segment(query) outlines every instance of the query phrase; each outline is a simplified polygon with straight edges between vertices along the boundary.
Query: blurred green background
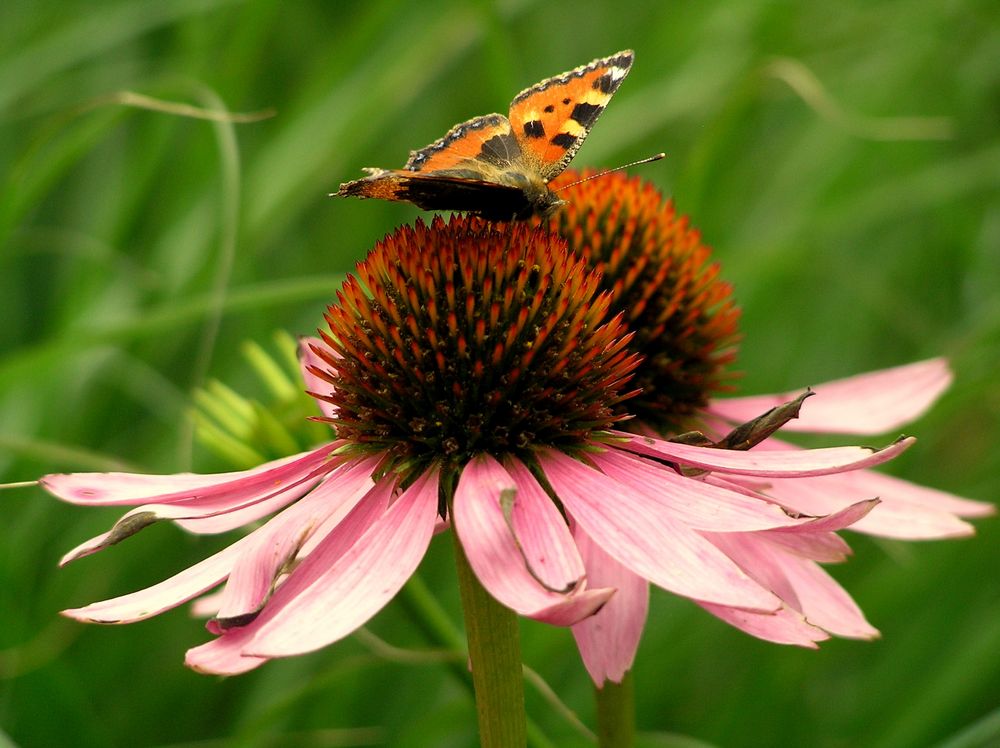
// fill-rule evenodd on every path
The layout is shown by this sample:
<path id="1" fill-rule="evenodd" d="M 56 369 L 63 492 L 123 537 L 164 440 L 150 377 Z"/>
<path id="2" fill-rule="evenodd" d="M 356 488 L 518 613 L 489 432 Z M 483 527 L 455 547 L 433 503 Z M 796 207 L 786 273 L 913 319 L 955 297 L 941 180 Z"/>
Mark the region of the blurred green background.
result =
<path id="1" fill-rule="evenodd" d="M 952 357 L 958 381 L 938 406 L 910 429 L 921 441 L 891 468 L 908 479 L 990 502 L 1000 494 L 1000 8 L 995 1 L 634 3 L 540 0 L 341 3 L 213 0 L 106 2 L 6 0 L 0 12 L 0 481 L 30 480 L 45 472 L 122 468 L 162 472 L 228 468 L 193 442 L 189 411 L 193 389 L 216 377 L 251 395 L 259 387 L 239 349 L 248 338 L 266 345 L 276 329 L 310 333 L 346 271 L 384 232 L 419 215 L 411 206 L 329 199 L 326 194 L 367 166 L 396 167 L 459 120 L 505 108 L 520 88 L 624 47 L 636 49 L 636 65 L 577 157 L 576 166 L 608 166 L 664 150 L 668 159 L 642 168 L 704 232 L 744 308 L 743 391 L 777 391 L 941 354 Z M 160 525 L 100 555 L 57 571 L 60 554 L 111 525 L 120 512 L 64 506 L 34 487 L 0 494 L 0 746 L 371 745 L 466 746 L 474 744 L 474 704 L 449 665 L 382 649 L 363 636 L 226 681 L 194 674 L 182 666 L 183 651 L 208 636 L 183 608 L 131 627 L 90 627 L 60 618 L 56 611 L 153 584 L 226 543 Z M 635 670 L 639 726 L 650 745 L 687 745 L 678 734 L 722 746 L 1000 745 L 1000 521 L 987 518 L 974 539 L 906 545 L 847 533 L 857 557 L 833 570 L 884 634 L 879 642 L 830 641 L 818 652 L 767 645 L 733 630 L 686 602 L 657 591 Z M 568 631 L 524 623 L 524 654 L 559 702 L 528 685 L 529 714 L 553 746 L 589 744 L 563 709 L 594 726 L 590 686 Z M 249 123 L 217 123 L 124 105 L 121 90 L 210 109 L 277 114 Z M 436 541 L 420 573 L 456 626 L 461 622 L 447 538 Z M 419 651 L 431 646 L 400 600 L 374 619 L 369 631 L 396 647 Z"/>

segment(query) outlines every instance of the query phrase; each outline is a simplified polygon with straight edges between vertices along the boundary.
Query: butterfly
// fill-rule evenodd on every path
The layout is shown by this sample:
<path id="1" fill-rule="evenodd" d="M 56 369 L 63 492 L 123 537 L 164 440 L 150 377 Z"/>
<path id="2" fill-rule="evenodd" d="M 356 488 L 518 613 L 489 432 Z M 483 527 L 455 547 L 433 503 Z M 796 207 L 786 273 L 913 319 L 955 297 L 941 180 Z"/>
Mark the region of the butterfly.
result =
<path id="1" fill-rule="evenodd" d="M 547 185 L 568 166 L 598 117 L 631 68 L 634 52 L 625 50 L 544 80 L 520 92 L 511 102 L 508 117 L 495 113 L 473 118 L 452 128 L 446 135 L 422 149 L 413 151 L 403 169 L 365 168 L 369 176 L 342 184 L 335 195 L 409 202 L 427 210 L 465 211 L 489 220 L 509 220 L 552 215 L 563 202 Z"/>

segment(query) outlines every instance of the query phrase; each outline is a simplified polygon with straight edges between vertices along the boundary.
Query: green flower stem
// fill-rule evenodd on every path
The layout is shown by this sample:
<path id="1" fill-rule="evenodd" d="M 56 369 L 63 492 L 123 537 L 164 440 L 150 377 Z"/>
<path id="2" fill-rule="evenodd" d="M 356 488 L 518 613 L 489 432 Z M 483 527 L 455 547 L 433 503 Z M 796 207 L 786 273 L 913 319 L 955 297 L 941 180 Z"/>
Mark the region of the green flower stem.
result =
<path id="1" fill-rule="evenodd" d="M 451 533 L 455 541 L 455 553 L 476 699 L 481 747 L 486 748 L 509 748 L 526 745 L 526 720 L 518 623 L 516 614 L 495 601 L 479 582 L 469 564 L 456 532 Z"/>
<path id="2" fill-rule="evenodd" d="M 466 641 L 462 631 L 456 628 L 448 615 L 418 573 L 413 575 L 404 587 L 399 599 L 406 608 L 411 619 L 424 633 L 428 641 L 439 647 L 465 653 Z M 555 744 L 548 738 L 537 724 L 528 715 L 527 722 L 528 745 L 534 748 L 556 748 Z M 462 656 L 459 662 L 448 661 L 447 666 L 456 675 L 458 682 L 467 685 L 469 692 L 474 694 L 474 689 L 466 658 Z"/>
<path id="3" fill-rule="evenodd" d="M 606 682 L 602 688 L 595 688 L 597 711 L 598 745 L 602 748 L 628 748 L 634 745 L 635 733 L 634 687 L 632 674 L 629 670 L 620 684 Z"/>

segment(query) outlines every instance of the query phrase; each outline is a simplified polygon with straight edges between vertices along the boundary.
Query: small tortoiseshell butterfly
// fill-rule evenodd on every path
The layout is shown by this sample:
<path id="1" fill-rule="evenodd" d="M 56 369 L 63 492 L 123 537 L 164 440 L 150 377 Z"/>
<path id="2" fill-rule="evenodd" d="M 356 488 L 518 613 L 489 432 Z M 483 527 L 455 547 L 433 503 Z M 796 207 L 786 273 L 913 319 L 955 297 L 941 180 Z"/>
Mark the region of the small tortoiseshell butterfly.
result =
<path id="1" fill-rule="evenodd" d="M 548 187 L 548 183 L 565 169 L 632 65 L 634 53 L 628 49 L 543 81 L 519 93 L 511 103 L 508 118 L 496 113 L 478 117 L 453 127 L 445 136 L 421 150 L 413 151 L 403 170 L 366 169 L 368 176 L 341 185 L 336 195 L 410 202 L 424 209 L 466 211 L 490 220 L 527 219 L 534 215 L 548 216 L 563 203 Z"/>

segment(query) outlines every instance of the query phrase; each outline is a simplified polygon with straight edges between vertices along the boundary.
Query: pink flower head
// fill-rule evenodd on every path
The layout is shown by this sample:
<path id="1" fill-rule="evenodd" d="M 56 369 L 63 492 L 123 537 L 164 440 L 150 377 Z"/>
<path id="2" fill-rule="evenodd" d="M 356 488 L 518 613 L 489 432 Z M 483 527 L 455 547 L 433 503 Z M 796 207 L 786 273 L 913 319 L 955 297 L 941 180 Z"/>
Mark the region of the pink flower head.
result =
<path id="1" fill-rule="evenodd" d="M 337 439 L 316 449 L 242 472 L 213 475 L 70 474 L 45 476 L 41 485 L 60 498 L 80 504 L 135 506 L 113 528 L 68 553 L 64 562 L 95 552 L 165 518 L 194 533 L 216 533 L 268 519 L 226 549 L 150 588 L 64 612 L 83 621 L 118 623 L 141 620 L 221 587 L 199 606 L 211 606 L 210 641 L 188 651 L 186 662 L 198 671 L 229 674 L 247 671 L 270 659 L 310 652 L 345 637 L 379 612 L 416 570 L 436 529 L 446 522 L 456 533 L 479 581 L 498 601 L 526 617 L 573 628 L 585 665 L 596 683 L 620 679 L 630 666 L 646 616 L 648 582 L 690 599 L 726 621 L 766 640 L 810 646 L 830 635 L 869 637 L 876 634 L 848 595 L 817 564 L 844 559 L 848 550 L 835 531 L 864 521 L 880 501 L 866 486 L 817 490 L 814 512 L 772 492 L 779 482 L 845 481 L 909 448 L 912 439 L 900 439 L 880 451 L 861 447 L 752 449 L 686 443 L 620 431 L 631 373 L 640 364 L 620 315 L 608 320 L 609 295 L 598 291 L 600 276 L 553 235 L 521 225 L 492 225 L 469 219 L 435 220 L 430 227 L 403 228 L 380 243 L 346 283 L 327 315 L 329 331 L 303 345 L 303 373 Z M 736 416 L 738 438 L 760 442 L 797 412 L 796 400 L 761 417 Z M 949 504 L 923 497 L 946 514 L 975 514 L 983 506 L 953 498 Z M 722 403 L 712 413 L 718 421 L 734 417 Z M 857 391 L 849 386 L 841 392 L 848 401 Z"/>

